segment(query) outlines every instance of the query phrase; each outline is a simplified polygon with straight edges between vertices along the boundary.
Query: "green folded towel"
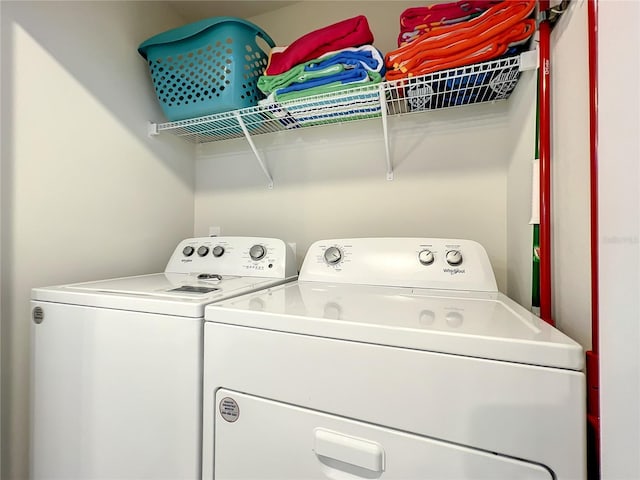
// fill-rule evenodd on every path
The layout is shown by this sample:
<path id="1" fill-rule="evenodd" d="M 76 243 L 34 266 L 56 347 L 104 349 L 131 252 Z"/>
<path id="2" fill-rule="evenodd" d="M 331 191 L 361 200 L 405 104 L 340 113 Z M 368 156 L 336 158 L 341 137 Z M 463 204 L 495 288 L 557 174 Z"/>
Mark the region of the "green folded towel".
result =
<path id="1" fill-rule="evenodd" d="M 363 81 L 350 83 L 346 84 L 341 82 L 334 82 L 311 88 L 298 91 L 290 92 L 280 95 L 274 93 L 273 98 L 277 101 L 282 101 L 293 100 L 310 96 L 329 93 L 377 84 L 382 81 L 382 77 L 378 72 L 372 71 L 367 71 L 368 78 Z"/>
<path id="2" fill-rule="evenodd" d="M 344 71 L 344 66 L 340 64 L 332 65 L 323 69 L 315 71 L 305 71 L 305 66 L 315 61 L 311 61 L 306 63 L 297 65 L 291 69 L 281 74 L 272 76 L 261 76 L 258 80 L 257 85 L 260 90 L 267 95 L 280 88 L 284 88 L 295 82 L 300 83 L 310 79 L 320 78 L 336 74 Z"/>

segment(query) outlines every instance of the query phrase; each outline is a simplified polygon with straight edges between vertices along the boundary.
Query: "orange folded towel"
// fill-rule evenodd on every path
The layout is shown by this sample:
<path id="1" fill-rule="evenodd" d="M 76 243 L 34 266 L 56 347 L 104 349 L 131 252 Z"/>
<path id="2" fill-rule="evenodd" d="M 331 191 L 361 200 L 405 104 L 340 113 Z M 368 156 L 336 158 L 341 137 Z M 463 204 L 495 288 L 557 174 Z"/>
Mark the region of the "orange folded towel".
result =
<path id="1" fill-rule="evenodd" d="M 422 35 L 412 42 L 388 53 L 384 58 L 387 69 L 386 79 L 391 80 L 431 73 L 435 71 L 462 66 L 495 58 L 505 53 L 509 47 L 526 41 L 535 32 L 535 21 L 529 18 L 535 7 L 535 0 L 506 0 L 491 7 L 481 15 L 471 20 L 429 31 Z"/>

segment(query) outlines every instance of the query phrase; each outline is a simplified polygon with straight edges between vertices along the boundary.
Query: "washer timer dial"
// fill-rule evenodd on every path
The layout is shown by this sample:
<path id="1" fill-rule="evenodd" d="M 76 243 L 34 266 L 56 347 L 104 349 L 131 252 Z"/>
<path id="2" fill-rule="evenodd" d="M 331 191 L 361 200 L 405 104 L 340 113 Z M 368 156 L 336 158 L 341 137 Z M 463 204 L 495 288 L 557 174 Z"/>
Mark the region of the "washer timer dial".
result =
<path id="1" fill-rule="evenodd" d="M 326 263 L 330 265 L 334 265 L 340 262 L 343 257 L 342 251 L 337 247 L 333 246 L 326 249 L 324 253 L 324 259 Z"/>
<path id="2" fill-rule="evenodd" d="M 257 260 L 261 260 L 266 254 L 266 249 L 261 245 L 256 244 L 250 248 L 249 254 L 252 260 L 257 261 Z"/>
<path id="3" fill-rule="evenodd" d="M 214 257 L 221 257 L 224 253 L 225 251 L 223 246 L 217 245 L 212 249 L 212 253 Z"/>

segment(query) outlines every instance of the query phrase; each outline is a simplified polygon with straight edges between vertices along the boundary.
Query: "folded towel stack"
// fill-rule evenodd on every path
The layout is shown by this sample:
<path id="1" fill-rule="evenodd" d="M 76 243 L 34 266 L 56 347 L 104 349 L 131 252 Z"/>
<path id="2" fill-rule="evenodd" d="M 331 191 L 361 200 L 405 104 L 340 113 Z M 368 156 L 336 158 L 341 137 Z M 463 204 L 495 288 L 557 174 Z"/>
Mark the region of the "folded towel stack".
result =
<path id="1" fill-rule="evenodd" d="M 372 45 L 373 37 L 366 17 L 361 15 L 316 30 L 300 38 L 287 47 L 276 47 L 272 50 L 265 74 L 258 79 L 257 87 L 268 97 L 259 103 L 287 128 L 328 123 L 338 120 L 351 120 L 381 115 L 381 108 L 377 86 L 385 75 L 384 55 Z"/>
<path id="2" fill-rule="evenodd" d="M 358 16 L 314 31 L 300 38 L 286 48 L 277 47 L 272 50 L 267 68 L 264 75 L 258 79 L 257 87 L 268 96 L 267 101 L 286 101 L 363 86 L 380 83 L 385 73 L 383 55 L 372 44 L 374 39 L 365 16 Z"/>
<path id="3" fill-rule="evenodd" d="M 385 63 L 388 70 L 386 76 L 388 80 L 425 75 L 433 72 L 486 61 L 502 56 L 515 47 L 525 44 L 535 31 L 535 20 L 529 18 L 535 7 L 535 0 L 505 0 L 491 6 L 479 15 L 470 19 L 426 30 L 410 42 L 385 55 Z"/>

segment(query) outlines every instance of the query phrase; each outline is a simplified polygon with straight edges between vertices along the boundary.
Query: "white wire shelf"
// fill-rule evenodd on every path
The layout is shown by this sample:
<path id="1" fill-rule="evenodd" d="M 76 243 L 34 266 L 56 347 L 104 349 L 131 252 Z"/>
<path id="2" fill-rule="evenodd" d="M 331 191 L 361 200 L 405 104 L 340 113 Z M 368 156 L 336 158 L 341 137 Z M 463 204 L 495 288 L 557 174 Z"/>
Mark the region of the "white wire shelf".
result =
<path id="1" fill-rule="evenodd" d="M 296 100 L 271 103 L 264 101 L 257 106 L 185 120 L 150 125 L 149 135 L 168 133 L 179 136 L 193 143 L 199 144 L 245 137 L 249 143 L 272 187 L 273 181 L 251 138 L 265 134 L 331 124 L 349 122 L 378 117 L 382 119 L 387 157 L 387 179 L 393 179 L 393 172 L 389 152 L 387 117 L 503 100 L 508 98 L 518 82 L 522 68 L 521 63 L 531 64 L 531 54 L 522 62 L 522 56 L 536 52 L 527 52 L 519 55 L 437 72 L 426 75 L 307 97 Z"/>

